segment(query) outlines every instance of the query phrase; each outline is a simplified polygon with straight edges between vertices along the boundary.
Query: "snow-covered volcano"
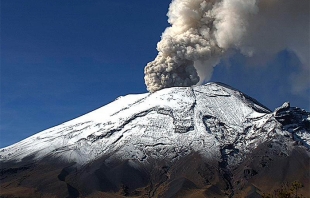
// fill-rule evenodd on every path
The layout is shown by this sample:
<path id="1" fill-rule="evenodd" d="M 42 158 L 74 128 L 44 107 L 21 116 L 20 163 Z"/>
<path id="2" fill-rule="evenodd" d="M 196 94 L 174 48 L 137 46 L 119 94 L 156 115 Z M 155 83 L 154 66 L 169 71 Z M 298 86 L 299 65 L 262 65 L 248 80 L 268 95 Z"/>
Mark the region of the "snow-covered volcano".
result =
<path id="1" fill-rule="evenodd" d="M 205 85 L 199 86 L 166 89 L 150 94 L 128 95 L 117 99 L 113 102 L 94 111 L 72 120 L 41 132 L 13 145 L 0 149 L 0 161 L 4 166 L 2 170 L 6 170 L 13 164 L 24 163 L 22 164 L 41 162 L 45 159 L 52 159 L 56 161 L 74 164 L 78 171 L 100 160 L 104 164 L 112 164 L 116 161 L 128 162 L 129 166 L 141 170 L 142 166 L 149 167 L 159 162 L 165 161 L 170 165 L 196 153 L 206 162 L 218 162 L 218 168 L 227 184 L 227 188 L 236 188 L 232 182 L 234 176 L 232 171 L 243 163 L 258 149 L 264 145 L 268 145 L 268 153 L 290 156 L 296 146 L 302 148 L 308 161 L 309 154 L 308 150 L 310 143 L 310 114 L 298 108 L 290 108 L 288 102 L 273 112 L 252 98 L 226 85 L 218 83 L 209 83 Z M 116 190 L 118 184 L 112 182 Z M 139 183 L 138 187 L 144 186 Z M 199 185 L 192 181 L 197 186 Z"/>
<path id="2" fill-rule="evenodd" d="M 267 140 L 268 135 L 273 136 L 278 133 L 284 133 L 279 129 L 279 125 L 273 118 L 272 113 L 254 100 L 237 91 L 222 85 L 212 83 L 202 86 L 166 89 L 152 94 L 126 95 L 101 108 L 68 122 L 44 131 L 0 151 L 2 160 L 21 159 L 33 154 L 37 160 L 46 156 L 60 157 L 69 161 L 73 161 L 83 164 L 98 158 L 103 154 L 114 153 L 113 157 L 132 159 L 146 160 L 150 156 L 158 158 L 175 157 L 179 154 L 188 152 L 192 150 L 200 152 L 207 157 L 220 156 L 219 151 L 225 145 L 233 145 L 238 149 L 245 152 L 256 147 L 261 142 Z M 260 130 L 265 126 L 266 130 Z"/>

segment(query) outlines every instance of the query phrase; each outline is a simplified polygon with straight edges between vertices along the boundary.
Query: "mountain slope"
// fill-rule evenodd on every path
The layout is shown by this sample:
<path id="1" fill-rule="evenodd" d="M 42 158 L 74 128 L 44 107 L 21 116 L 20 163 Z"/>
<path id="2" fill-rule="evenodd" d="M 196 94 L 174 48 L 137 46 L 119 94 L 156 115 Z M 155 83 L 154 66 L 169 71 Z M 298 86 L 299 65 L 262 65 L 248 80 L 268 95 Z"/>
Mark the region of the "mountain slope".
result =
<path id="1" fill-rule="evenodd" d="M 2 190 L 9 194 L 10 189 L 24 190 L 46 196 L 71 197 L 130 195 L 140 197 L 156 197 L 209 196 L 230 197 L 244 194 L 259 196 L 262 190 L 272 191 L 284 181 L 299 180 L 309 185 L 309 175 L 304 174 L 309 166 L 310 124 L 309 113 L 297 108 L 290 108 L 288 103 L 272 112 L 252 98 L 226 85 L 218 83 L 209 83 L 201 86 L 165 89 L 152 94 L 128 95 L 85 115 L 47 130 L 43 131 L 20 142 L 0 150 Z M 272 180 L 267 176 L 279 167 L 279 161 L 282 165 L 274 179 L 276 184 L 272 186 L 264 186 L 261 181 Z M 302 167 L 303 171 L 293 172 Z"/>

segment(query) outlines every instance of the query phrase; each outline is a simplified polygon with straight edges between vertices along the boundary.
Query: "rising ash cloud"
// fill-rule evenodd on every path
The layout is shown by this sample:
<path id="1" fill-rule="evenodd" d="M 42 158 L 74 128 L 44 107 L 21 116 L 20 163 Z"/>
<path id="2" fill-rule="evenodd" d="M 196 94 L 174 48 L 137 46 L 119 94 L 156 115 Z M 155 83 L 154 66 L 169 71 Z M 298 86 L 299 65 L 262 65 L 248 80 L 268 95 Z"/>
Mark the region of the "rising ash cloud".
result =
<path id="1" fill-rule="evenodd" d="M 291 91 L 297 93 L 309 89 L 310 80 L 309 79 L 310 68 L 309 53 L 309 7 L 310 2 L 307 0 L 173 0 L 170 5 L 168 13 L 168 22 L 172 25 L 163 32 L 161 40 L 157 44 L 158 54 L 154 60 L 148 63 L 145 69 L 145 81 L 148 91 L 153 92 L 169 87 L 182 86 L 189 86 L 202 83 L 211 79 L 213 68 L 222 60 L 226 60 L 236 52 L 243 54 L 247 58 L 259 57 L 259 63 L 262 67 L 268 60 L 272 60 L 278 53 L 284 50 L 289 50 L 296 54 L 300 61 L 302 66 L 299 73 L 292 74 L 291 79 Z"/>

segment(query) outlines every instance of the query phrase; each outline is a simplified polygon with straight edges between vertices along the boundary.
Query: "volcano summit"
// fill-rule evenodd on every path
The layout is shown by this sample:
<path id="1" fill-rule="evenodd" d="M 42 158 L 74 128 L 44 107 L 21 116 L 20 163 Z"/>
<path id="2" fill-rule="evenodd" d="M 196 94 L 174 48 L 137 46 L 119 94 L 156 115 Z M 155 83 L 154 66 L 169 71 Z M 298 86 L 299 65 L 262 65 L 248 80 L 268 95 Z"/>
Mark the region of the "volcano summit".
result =
<path id="1" fill-rule="evenodd" d="M 113 102 L 94 111 L 60 125 L 41 132 L 11 146 L 0 149 L 1 170 L 0 175 L 1 186 L 0 197 L 165 197 L 260 197 L 265 192 L 271 192 L 286 182 L 300 181 L 305 187 L 299 191 L 310 195 L 309 157 L 310 139 L 310 113 L 298 108 L 291 108 L 288 102 L 272 112 L 254 99 L 229 86 L 218 83 L 209 83 L 201 86 L 168 88 L 152 93 L 122 96 Z"/>

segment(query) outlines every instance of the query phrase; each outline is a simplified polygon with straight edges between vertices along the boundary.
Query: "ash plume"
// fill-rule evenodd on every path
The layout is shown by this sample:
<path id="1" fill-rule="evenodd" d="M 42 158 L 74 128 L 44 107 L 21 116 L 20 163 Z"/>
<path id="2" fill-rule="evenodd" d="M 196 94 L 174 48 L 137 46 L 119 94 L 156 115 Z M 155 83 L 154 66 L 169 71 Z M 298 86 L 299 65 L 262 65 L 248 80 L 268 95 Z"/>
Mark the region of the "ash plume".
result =
<path id="1" fill-rule="evenodd" d="M 309 76 L 310 72 L 309 49 L 310 42 L 309 35 L 309 4 L 310 0 L 173 0 L 170 5 L 168 15 L 168 22 L 172 25 L 163 32 L 161 41 L 157 45 L 158 54 L 155 59 L 145 67 L 145 81 L 148 91 L 153 92 L 165 88 L 179 86 L 189 86 L 202 83 L 203 81 L 210 80 L 213 72 L 213 68 L 224 58 L 230 55 L 229 51 L 234 50 L 241 53 L 247 57 L 257 56 L 262 57 L 260 62 L 264 62 L 273 57 L 282 50 L 289 50 L 295 53 L 299 59 L 302 65 L 301 73 L 292 75 L 292 88 L 297 92 L 309 88 Z"/>

